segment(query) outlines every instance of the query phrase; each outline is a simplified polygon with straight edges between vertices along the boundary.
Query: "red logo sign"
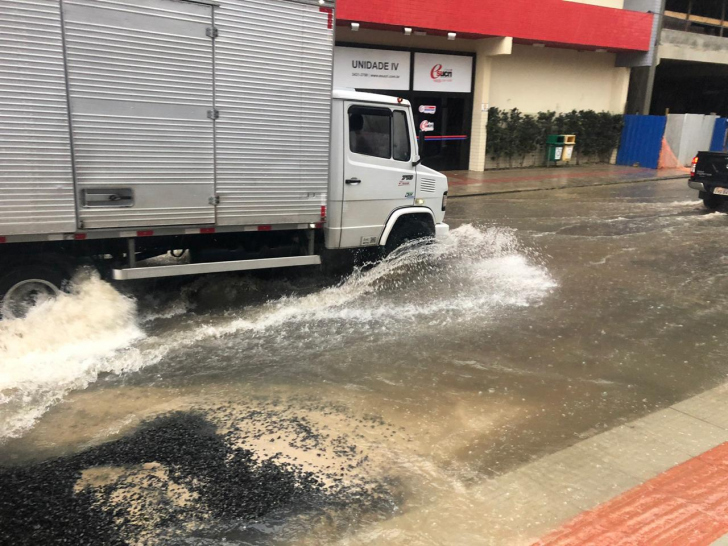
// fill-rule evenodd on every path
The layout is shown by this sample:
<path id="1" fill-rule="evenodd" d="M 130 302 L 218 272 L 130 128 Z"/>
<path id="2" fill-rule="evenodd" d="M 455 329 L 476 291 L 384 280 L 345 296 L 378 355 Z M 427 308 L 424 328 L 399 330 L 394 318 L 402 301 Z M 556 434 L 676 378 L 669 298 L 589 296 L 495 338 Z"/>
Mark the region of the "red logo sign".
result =
<path id="1" fill-rule="evenodd" d="M 443 69 L 443 64 L 435 64 L 431 70 L 430 76 L 433 80 L 437 82 L 444 81 L 451 81 L 453 76 L 453 69 Z"/>
<path id="2" fill-rule="evenodd" d="M 425 132 L 435 131 L 434 130 L 435 126 L 433 122 L 426 120 L 425 120 L 420 123 L 420 131 Z"/>

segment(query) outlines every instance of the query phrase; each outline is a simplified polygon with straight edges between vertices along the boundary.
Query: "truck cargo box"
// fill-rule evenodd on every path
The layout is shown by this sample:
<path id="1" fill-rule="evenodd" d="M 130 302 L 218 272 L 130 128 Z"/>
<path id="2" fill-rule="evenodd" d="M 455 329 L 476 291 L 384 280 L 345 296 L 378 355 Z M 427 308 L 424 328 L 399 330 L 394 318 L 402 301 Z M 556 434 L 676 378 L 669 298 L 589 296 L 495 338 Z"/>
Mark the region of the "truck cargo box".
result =
<path id="1" fill-rule="evenodd" d="M 83 230 L 169 226 L 240 226 L 266 224 L 302 224 L 320 221 L 328 182 L 333 40 L 333 2 L 309 0 L 1 0 L 0 19 L 5 45 L 0 56 L 0 132 L 0 236 L 27 234 L 60 234 Z"/>

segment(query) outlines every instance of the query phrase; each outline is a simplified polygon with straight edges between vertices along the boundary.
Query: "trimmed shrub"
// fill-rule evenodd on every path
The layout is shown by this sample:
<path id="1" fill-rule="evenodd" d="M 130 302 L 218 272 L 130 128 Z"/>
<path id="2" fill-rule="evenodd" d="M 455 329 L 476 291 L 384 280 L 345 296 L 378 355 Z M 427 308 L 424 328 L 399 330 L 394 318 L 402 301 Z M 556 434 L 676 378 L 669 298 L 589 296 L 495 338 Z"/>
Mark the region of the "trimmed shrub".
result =
<path id="1" fill-rule="evenodd" d="M 618 146 L 623 125 L 623 116 L 604 112 L 596 112 L 592 110 L 573 111 L 560 114 L 552 111 L 540 112 L 535 115 L 524 114 L 517 109 L 507 111 L 492 107 L 489 111 L 486 152 L 491 159 L 499 163 L 505 159 L 509 167 L 513 167 L 515 162 L 522 167 L 527 156 L 543 150 L 548 134 L 576 134 L 575 158 L 577 165 L 582 157 L 595 158 L 600 162 L 608 162 L 614 149 Z M 543 154 L 545 164 L 545 150 Z"/>

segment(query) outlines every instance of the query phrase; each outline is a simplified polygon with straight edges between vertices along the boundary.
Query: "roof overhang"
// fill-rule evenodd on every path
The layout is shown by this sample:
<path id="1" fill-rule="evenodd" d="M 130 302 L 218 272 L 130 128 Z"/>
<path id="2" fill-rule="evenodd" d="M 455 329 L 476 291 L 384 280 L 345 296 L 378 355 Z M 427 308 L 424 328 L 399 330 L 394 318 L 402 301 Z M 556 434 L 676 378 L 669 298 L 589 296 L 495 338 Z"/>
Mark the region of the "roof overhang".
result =
<path id="1" fill-rule="evenodd" d="M 338 0 L 337 17 L 339 24 L 358 23 L 364 28 L 399 31 L 406 27 L 440 36 L 454 31 L 459 38 L 474 39 L 498 36 L 509 36 L 519 43 L 539 43 L 578 49 L 602 49 L 621 52 L 649 52 L 654 14 L 596 6 L 561 0 L 510 0 L 506 2 L 493 0 Z"/>

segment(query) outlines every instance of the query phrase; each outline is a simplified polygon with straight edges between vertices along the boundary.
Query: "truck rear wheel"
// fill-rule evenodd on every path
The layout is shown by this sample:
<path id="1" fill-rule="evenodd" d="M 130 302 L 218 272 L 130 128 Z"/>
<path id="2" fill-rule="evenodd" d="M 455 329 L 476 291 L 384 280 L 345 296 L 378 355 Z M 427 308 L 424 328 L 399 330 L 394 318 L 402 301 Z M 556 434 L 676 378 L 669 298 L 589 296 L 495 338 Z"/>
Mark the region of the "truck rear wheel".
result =
<path id="1" fill-rule="evenodd" d="M 11 268 L 8 272 L 0 277 L 0 317 L 6 319 L 23 318 L 35 306 L 56 297 L 61 291 L 69 276 L 64 268 L 59 268 L 44 264 L 26 264 Z"/>
<path id="2" fill-rule="evenodd" d="M 707 194 L 703 199 L 704 206 L 710 210 L 718 210 L 724 205 L 725 201 L 723 197 L 718 196 L 711 194 Z"/>

